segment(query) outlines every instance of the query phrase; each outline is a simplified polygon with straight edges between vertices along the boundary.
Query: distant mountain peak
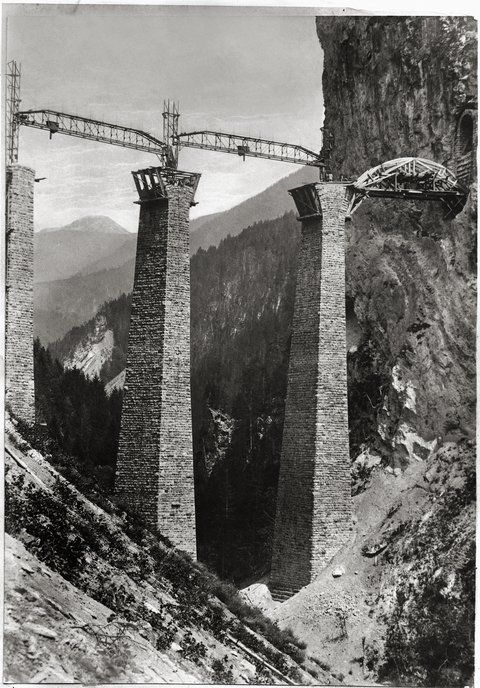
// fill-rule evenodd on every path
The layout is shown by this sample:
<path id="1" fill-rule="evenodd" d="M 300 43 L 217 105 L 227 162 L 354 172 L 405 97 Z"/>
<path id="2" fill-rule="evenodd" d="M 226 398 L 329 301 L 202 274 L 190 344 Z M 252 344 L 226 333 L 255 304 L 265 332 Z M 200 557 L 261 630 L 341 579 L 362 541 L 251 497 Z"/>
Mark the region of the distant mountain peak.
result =
<path id="1" fill-rule="evenodd" d="M 129 235 L 131 233 L 109 217 L 102 215 L 92 215 L 79 218 L 66 225 L 58 227 L 53 227 L 45 228 L 39 231 L 38 234 L 42 234 L 60 231 L 95 231 L 101 233 L 112 233 Z"/>

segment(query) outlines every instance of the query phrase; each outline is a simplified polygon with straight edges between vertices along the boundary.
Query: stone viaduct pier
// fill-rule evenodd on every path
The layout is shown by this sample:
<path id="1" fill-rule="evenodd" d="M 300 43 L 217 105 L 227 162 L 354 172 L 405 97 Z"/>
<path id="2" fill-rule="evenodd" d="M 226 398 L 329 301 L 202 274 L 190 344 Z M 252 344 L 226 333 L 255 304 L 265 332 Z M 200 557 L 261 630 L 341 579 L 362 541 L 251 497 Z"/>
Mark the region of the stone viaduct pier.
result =
<path id="1" fill-rule="evenodd" d="M 140 213 L 124 395 L 115 487 L 116 493 L 128 507 L 142 515 L 148 523 L 170 539 L 174 545 L 195 557 L 196 543 L 190 381 L 190 274 L 189 251 L 189 214 L 200 175 L 156 167 L 132 173 L 139 195 Z"/>
<path id="2" fill-rule="evenodd" d="M 34 224 L 33 210 L 34 196 L 34 170 L 18 164 L 10 164 L 6 170 L 6 296 L 5 349 L 5 400 L 14 415 L 30 425 L 35 419 L 34 386 L 33 326 L 33 270 Z"/>
<path id="3" fill-rule="evenodd" d="M 297 268 L 297 279 L 285 415 L 270 582 L 271 595 L 278 600 L 285 600 L 313 580 L 350 538 L 352 511 L 348 423 L 345 292 L 345 223 L 365 199 L 384 198 L 441 202 L 449 218 L 454 217 L 465 205 L 468 191 L 447 168 L 430 160 L 408 157 L 389 161 L 367 171 L 354 182 L 322 182 L 310 184 L 291 190 L 303 226 Z"/>
<path id="4" fill-rule="evenodd" d="M 350 193 L 344 183 L 315 183 L 291 190 L 302 224 L 301 242 L 297 267 L 297 279 L 277 504 L 270 586 L 274 599 L 286 599 L 313 580 L 349 537 L 351 521 L 351 488 L 348 427 L 345 292 L 345 256 L 344 227 Z"/>

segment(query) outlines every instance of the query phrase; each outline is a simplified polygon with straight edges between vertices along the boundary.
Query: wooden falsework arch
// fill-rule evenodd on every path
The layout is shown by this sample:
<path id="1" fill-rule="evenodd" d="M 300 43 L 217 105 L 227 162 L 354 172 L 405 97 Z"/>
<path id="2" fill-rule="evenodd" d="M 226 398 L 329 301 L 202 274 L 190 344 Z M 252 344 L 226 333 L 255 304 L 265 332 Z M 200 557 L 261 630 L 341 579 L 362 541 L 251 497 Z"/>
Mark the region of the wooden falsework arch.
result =
<path id="1" fill-rule="evenodd" d="M 382 197 L 387 198 L 401 198 L 411 200 L 429 200 L 440 201 L 445 207 L 447 211 L 447 217 L 454 217 L 465 205 L 468 191 L 457 179 L 453 172 L 442 165 L 433 161 L 421 158 L 405 157 L 388 161 L 369 170 L 362 174 L 350 187 L 353 193 L 347 211 L 347 220 L 366 198 Z"/>

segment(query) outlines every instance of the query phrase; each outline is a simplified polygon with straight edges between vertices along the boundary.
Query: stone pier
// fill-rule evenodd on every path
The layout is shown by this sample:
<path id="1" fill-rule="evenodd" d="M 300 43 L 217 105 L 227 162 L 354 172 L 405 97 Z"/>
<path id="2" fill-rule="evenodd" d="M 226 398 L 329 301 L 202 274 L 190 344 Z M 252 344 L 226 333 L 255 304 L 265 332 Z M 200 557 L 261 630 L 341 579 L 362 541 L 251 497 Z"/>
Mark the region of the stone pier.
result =
<path id="1" fill-rule="evenodd" d="M 286 599 L 313 580 L 349 538 L 351 525 L 351 491 L 347 401 L 346 327 L 345 302 L 345 254 L 344 231 L 348 191 L 344 183 L 318 183 L 306 185 L 290 191 L 295 201 L 302 224 L 302 232 L 298 263 L 294 314 L 288 380 L 270 583 L 273 598 L 280 600 Z"/>
<path id="2" fill-rule="evenodd" d="M 133 173 L 139 195 L 140 213 L 122 418 L 118 452 L 115 491 L 126 505 L 140 514 L 151 526 L 155 527 L 176 546 L 196 557 L 196 541 L 190 380 L 190 273 L 189 250 L 189 212 L 200 175 L 156 168 L 150 168 Z"/>
<path id="3" fill-rule="evenodd" d="M 33 344 L 33 262 L 34 234 L 33 213 L 34 191 L 34 170 L 17 164 L 11 164 L 6 168 L 6 306 L 5 339 L 5 400 L 14 415 L 31 425 L 35 418 Z"/>

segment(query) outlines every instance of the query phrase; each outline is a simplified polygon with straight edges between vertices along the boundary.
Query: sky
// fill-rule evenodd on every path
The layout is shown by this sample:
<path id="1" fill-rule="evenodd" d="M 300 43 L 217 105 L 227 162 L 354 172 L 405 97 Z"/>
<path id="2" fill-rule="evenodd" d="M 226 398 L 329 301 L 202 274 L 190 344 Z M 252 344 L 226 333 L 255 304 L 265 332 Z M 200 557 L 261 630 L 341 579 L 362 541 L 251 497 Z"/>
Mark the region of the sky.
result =
<path id="1" fill-rule="evenodd" d="M 180 102 L 180 131 L 204 129 L 255 136 L 303 145 L 314 150 L 320 150 L 323 115 L 322 80 L 322 51 L 316 34 L 314 12 L 296 14 L 283 8 L 269 10 L 211 7 L 39 5 L 11 5 L 4 27 L 4 50 L 7 60 L 15 59 L 22 64 L 21 109 L 50 109 L 141 129 L 161 138 L 163 101 L 168 97 Z M 156 164 L 157 158 L 153 155 L 61 135 L 49 139 L 48 132 L 21 127 L 19 162 L 34 168 L 37 176 L 48 178 L 35 186 L 35 224 L 37 229 L 64 225 L 86 215 L 107 215 L 130 231 L 137 230 L 138 208 L 131 171 Z M 253 159 L 185 148 L 180 152 L 179 169 L 202 173 L 192 217 L 224 210 L 255 194 L 298 168 L 294 165 L 274 161 Z"/>

